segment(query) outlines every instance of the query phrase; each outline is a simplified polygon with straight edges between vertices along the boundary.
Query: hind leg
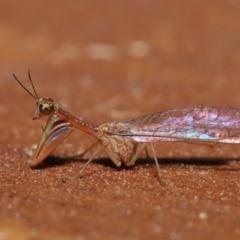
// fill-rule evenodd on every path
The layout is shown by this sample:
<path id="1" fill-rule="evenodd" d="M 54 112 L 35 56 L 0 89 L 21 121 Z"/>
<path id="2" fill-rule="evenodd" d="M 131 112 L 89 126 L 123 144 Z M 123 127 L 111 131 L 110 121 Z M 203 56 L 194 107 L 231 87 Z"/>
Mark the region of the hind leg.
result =
<path id="1" fill-rule="evenodd" d="M 126 165 L 130 166 L 134 165 L 137 159 L 142 151 L 145 150 L 147 157 L 148 159 L 149 157 L 148 152 L 146 147 L 147 143 L 143 143 L 137 150 L 137 144 L 138 143 L 134 144 L 133 152 L 132 153 L 131 160 L 127 162 L 126 163 L 125 161 Z M 152 142 L 150 142 L 151 147 L 153 155 L 153 156 L 157 170 L 159 180 L 161 185 L 164 186 L 164 184 L 161 178 L 160 168 L 158 162 L 154 148 Z"/>

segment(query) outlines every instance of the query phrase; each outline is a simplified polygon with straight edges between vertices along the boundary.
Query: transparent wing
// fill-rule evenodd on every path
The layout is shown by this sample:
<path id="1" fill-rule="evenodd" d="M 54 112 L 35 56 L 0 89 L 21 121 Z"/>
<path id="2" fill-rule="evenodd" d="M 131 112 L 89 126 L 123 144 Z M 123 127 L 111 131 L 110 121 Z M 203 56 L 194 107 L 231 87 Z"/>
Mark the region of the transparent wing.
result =
<path id="1" fill-rule="evenodd" d="M 192 108 L 178 109 L 163 112 L 159 112 L 147 115 L 137 118 L 121 122 L 112 122 L 107 134 L 124 136 L 134 141 L 139 142 L 170 141 L 199 141 L 203 142 L 206 141 L 230 143 L 240 143 L 240 109 L 220 107 L 196 107 Z"/>

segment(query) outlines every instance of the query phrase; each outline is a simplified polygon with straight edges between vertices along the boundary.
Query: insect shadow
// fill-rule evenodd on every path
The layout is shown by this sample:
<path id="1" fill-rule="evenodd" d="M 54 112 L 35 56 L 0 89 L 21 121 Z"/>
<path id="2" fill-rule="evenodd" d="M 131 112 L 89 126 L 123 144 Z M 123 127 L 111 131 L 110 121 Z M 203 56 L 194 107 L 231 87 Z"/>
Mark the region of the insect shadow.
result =
<path id="1" fill-rule="evenodd" d="M 189 166 L 193 165 L 204 166 L 221 166 L 228 165 L 230 161 L 238 160 L 240 159 L 232 158 L 201 158 L 191 157 L 189 158 L 160 158 L 158 159 L 159 165 L 165 166 L 178 165 L 184 165 Z M 52 155 L 53 156 L 48 156 L 46 159 L 36 166 L 31 168 L 36 169 L 44 169 L 51 168 L 57 166 L 69 165 L 72 163 L 86 163 L 87 159 L 81 159 L 65 157 L 54 156 Z M 98 164 L 104 166 L 114 169 L 131 169 L 135 166 L 143 166 L 143 167 L 147 165 L 150 166 L 155 165 L 155 164 L 152 158 L 139 158 L 135 165 L 131 166 L 127 166 L 123 164 L 122 165 L 121 167 L 117 167 L 110 159 L 106 157 L 107 158 L 98 158 L 94 160 L 93 161 L 94 164 Z"/>

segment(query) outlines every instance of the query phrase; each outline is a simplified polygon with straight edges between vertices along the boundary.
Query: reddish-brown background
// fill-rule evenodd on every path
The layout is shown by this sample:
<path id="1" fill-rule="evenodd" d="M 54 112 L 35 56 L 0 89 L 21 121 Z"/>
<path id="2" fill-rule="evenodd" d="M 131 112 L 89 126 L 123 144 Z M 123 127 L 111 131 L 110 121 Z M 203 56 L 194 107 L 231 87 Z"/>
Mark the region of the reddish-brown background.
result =
<path id="1" fill-rule="evenodd" d="M 61 180 L 75 175 L 83 165 L 85 161 L 71 161 L 68 157 L 80 153 L 95 140 L 85 134 L 75 131 L 54 154 L 56 158 L 48 158 L 40 169 L 31 170 L 28 165 L 34 144 L 38 141 L 44 120 L 30 121 L 35 109 L 35 103 L 14 80 L 10 73 L 14 71 L 17 75 L 28 87 L 27 70 L 31 69 L 35 85 L 40 96 L 49 96 L 60 102 L 72 113 L 96 124 L 107 121 L 117 121 L 167 109 L 203 105 L 217 105 L 236 107 L 240 106 L 240 86 L 239 82 L 240 70 L 240 4 L 239 0 L 191 1 L 134 0 L 76 1 L 7 1 L 1 0 L 0 6 L 0 172 L 0 239 L 194 239 L 240 239 L 240 162 L 240 146 L 205 146 L 182 143 L 159 143 L 155 145 L 164 181 L 168 187 L 163 188 L 158 183 L 154 163 L 143 156 L 133 168 L 122 168 L 118 171 L 104 153 L 98 154 L 98 160 L 88 167 L 83 178 L 65 183 Z M 146 46 L 146 51 L 140 58 L 134 50 L 139 42 Z M 107 50 L 99 53 L 100 59 L 96 59 L 100 45 L 91 44 L 109 44 Z"/>

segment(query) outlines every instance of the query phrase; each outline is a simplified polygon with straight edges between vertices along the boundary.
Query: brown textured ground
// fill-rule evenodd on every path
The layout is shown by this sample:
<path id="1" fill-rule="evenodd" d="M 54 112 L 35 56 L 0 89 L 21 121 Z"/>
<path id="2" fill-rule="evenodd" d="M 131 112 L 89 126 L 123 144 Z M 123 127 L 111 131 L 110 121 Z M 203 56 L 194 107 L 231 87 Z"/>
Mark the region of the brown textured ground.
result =
<path id="1" fill-rule="evenodd" d="M 9 72 L 13 71 L 28 86 L 27 72 L 30 68 L 39 96 L 50 96 L 61 103 L 76 116 L 81 116 L 96 124 L 103 122 L 131 118 L 152 112 L 174 108 L 204 105 L 240 106 L 239 92 L 240 60 L 240 4 L 239 0 L 191 1 L 129 1 L 125 0 L 87 1 L 1 1 L 0 3 L 0 115 L 0 239 L 197 239 L 240 239 L 240 150 L 239 146 L 208 147 L 183 143 L 159 143 L 155 145 L 166 187 L 161 187 L 157 180 L 155 167 L 152 161 L 146 160 L 144 155 L 133 168 L 122 168 L 118 170 L 103 153 L 99 154 L 98 159 L 87 168 L 84 178 L 65 183 L 61 180 L 75 175 L 83 165 L 84 161 L 70 161 L 69 156 L 80 153 L 95 140 L 85 134 L 75 131 L 55 153 L 55 157 L 48 158 L 40 168 L 33 170 L 28 167 L 28 162 L 33 151 L 34 144 L 38 141 L 44 120 L 30 121 L 35 109 L 35 102 L 14 81 Z"/>

